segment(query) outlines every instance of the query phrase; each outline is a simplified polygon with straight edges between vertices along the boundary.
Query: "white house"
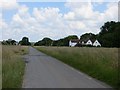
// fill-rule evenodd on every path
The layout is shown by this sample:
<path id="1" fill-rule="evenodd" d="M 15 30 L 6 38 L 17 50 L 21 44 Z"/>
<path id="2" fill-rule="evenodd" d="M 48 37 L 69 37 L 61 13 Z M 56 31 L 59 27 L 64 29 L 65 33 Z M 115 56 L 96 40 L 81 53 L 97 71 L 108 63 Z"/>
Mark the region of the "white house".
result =
<path id="1" fill-rule="evenodd" d="M 101 45 L 98 41 L 98 40 L 93 41 L 89 40 L 86 42 L 86 45 L 91 45 L 97 47 L 97 46 L 101 46 Z"/>
<path id="2" fill-rule="evenodd" d="M 74 39 L 69 41 L 69 46 L 72 47 L 76 46 L 79 42 L 79 39 Z"/>
<path id="3" fill-rule="evenodd" d="M 86 42 L 82 41 L 82 45 L 86 44 L 84 43 Z"/>
<path id="4" fill-rule="evenodd" d="M 102 45 L 97 41 L 99 40 L 95 40 L 95 43 L 94 41 L 93 46 L 97 46 L 95 47 L 100 46 Z"/>
<path id="5" fill-rule="evenodd" d="M 69 46 L 71 47 L 75 47 L 77 44 L 81 46 L 84 45 L 89 45 L 97 47 L 97 46 L 101 46 L 101 44 L 97 41 L 99 40 L 89 40 L 91 39 L 85 40 L 74 39 L 69 41 Z"/>
<path id="6" fill-rule="evenodd" d="M 93 45 L 92 41 L 90 40 L 89 39 L 86 43 L 86 45 Z"/>

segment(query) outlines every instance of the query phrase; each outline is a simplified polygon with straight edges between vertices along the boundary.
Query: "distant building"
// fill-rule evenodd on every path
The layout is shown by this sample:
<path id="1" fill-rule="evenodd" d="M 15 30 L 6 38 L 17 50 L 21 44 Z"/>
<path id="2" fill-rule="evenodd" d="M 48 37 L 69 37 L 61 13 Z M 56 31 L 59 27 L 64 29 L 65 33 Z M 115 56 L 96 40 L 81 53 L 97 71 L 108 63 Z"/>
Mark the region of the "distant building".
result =
<path id="1" fill-rule="evenodd" d="M 100 46 L 102 45 L 97 41 L 99 40 L 95 40 L 95 43 L 94 41 L 93 46 L 97 46 L 95 47 Z"/>
<path id="2" fill-rule="evenodd" d="M 85 45 L 89 45 L 97 47 L 102 45 L 100 43 L 98 40 L 91 40 L 89 39 L 86 43 Z"/>
<path id="3" fill-rule="evenodd" d="M 91 40 L 88 40 L 85 45 L 91 45 L 92 47 L 93 44 Z"/>
<path id="4" fill-rule="evenodd" d="M 74 47 L 80 42 L 79 39 L 73 39 L 69 41 L 69 45 L 70 47 Z"/>
<path id="5" fill-rule="evenodd" d="M 89 40 L 91 39 L 85 40 L 74 39 L 69 41 L 69 45 L 70 47 L 74 47 L 78 45 L 81 46 L 86 45 L 87 46 L 88 45 L 97 47 L 102 45 L 100 43 L 98 40 Z"/>

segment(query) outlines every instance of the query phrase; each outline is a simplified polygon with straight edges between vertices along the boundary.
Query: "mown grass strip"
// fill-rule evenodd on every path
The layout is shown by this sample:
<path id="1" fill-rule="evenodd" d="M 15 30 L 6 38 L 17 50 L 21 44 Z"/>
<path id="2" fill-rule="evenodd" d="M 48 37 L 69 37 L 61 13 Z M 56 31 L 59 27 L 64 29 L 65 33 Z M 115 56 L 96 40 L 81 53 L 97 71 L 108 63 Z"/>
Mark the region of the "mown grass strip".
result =
<path id="1" fill-rule="evenodd" d="M 42 52 L 54 57 L 71 66 L 97 79 L 105 82 L 110 85 L 114 87 L 118 87 L 119 86 L 118 84 L 120 81 L 118 81 L 118 49 L 116 48 L 84 48 L 72 47 L 74 48 L 70 47 L 34 47 L 37 49 L 41 51 L 42 51 Z"/>
<path id="2" fill-rule="evenodd" d="M 25 64 L 23 60 L 22 55 L 26 54 L 27 52 L 28 54 L 28 47 L 22 46 L 2 46 L 2 88 L 21 88 L 22 84 L 23 76 L 24 74 Z"/>

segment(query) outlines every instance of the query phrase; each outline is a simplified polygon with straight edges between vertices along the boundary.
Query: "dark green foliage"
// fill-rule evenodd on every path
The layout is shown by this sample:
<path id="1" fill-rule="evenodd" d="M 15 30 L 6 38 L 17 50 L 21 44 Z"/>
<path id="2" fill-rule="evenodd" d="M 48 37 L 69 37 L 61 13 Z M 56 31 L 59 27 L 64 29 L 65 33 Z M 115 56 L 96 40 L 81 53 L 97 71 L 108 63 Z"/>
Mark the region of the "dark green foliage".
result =
<path id="1" fill-rule="evenodd" d="M 39 41 L 34 44 L 34 46 L 69 46 L 69 41 L 72 39 L 77 39 L 79 38 L 75 35 L 71 35 L 71 36 L 66 37 L 62 39 L 57 40 L 53 40 L 49 38 L 45 38 L 40 41 Z"/>
<path id="2" fill-rule="evenodd" d="M 104 25 L 100 28 L 101 30 L 98 35 L 97 33 L 96 35 L 92 33 L 86 33 L 82 35 L 81 34 L 80 40 L 80 44 L 79 42 L 76 46 L 80 47 L 83 46 L 85 46 L 81 44 L 83 40 L 86 43 L 89 39 L 93 42 L 97 39 L 100 43 L 102 46 L 103 47 L 120 47 L 120 36 L 119 38 L 120 32 L 120 22 L 111 21 L 109 22 L 104 23 Z M 72 39 L 77 39 L 79 38 L 75 35 L 73 35 L 57 40 L 53 40 L 49 38 L 45 38 L 35 43 L 34 46 L 69 46 L 69 41 Z M 20 40 L 19 44 L 24 45 L 31 45 L 31 43 L 30 43 L 28 38 L 27 37 L 23 37 L 21 41 Z M 16 41 L 11 39 L 9 39 L 7 40 L 5 42 L 5 39 L 2 43 L 2 45 L 15 45 L 16 43 Z"/>
<path id="3" fill-rule="evenodd" d="M 85 41 L 86 40 L 90 40 L 88 39 L 92 40 L 95 40 L 97 36 L 98 35 L 96 35 L 92 33 L 87 33 L 83 34 L 80 38 L 80 40 Z"/>
<path id="4" fill-rule="evenodd" d="M 17 42 L 14 40 L 12 40 L 11 43 L 13 45 Z"/>
<path id="5" fill-rule="evenodd" d="M 120 22 L 116 22 L 110 21 L 112 22 L 107 22 L 101 27 L 101 31 L 98 36 L 98 38 L 101 43 L 103 47 L 120 47 L 120 36 L 119 38 L 120 32 Z"/>
<path id="6" fill-rule="evenodd" d="M 53 42 L 53 46 L 69 46 L 69 41 L 72 39 L 77 39 L 79 38 L 75 35 L 71 35 L 71 36 L 66 37 L 62 39 L 57 40 Z"/>
<path id="7" fill-rule="evenodd" d="M 61 39 L 53 41 L 53 46 L 64 46 L 65 44 L 65 43 L 64 39 Z"/>
<path id="8" fill-rule="evenodd" d="M 87 42 L 90 38 L 91 41 L 94 41 L 96 39 L 101 43 L 102 47 L 120 47 L 120 36 L 119 38 L 120 32 L 120 22 L 116 22 L 112 21 L 110 22 L 106 22 L 100 29 L 102 30 L 99 32 L 100 33 L 96 35 L 91 33 L 86 33 L 81 36 L 80 40 L 83 41 Z"/>
<path id="9" fill-rule="evenodd" d="M 24 45 L 31 45 L 31 43 L 30 43 L 28 38 L 27 37 L 23 37 L 21 41 L 20 40 L 19 44 Z"/>
<path id="10" fill-rule="evenodd" d="M 37 46 L 51 46 L 53 42 L 51 39 L 46 37 L 47 38 L 42 39 L 42 40 L 35 43 L 34 45 Z"/>
<path id="11" fill-rule="evenodd" d="M 16 41 L 11 39 L 7 39 L 9 40 L 4 41 L 6 40 L 2 41 L 2 45 L 15 45 L 16 43 Z"/>
<path id="12" fill-rule="evenodd" d="M 82 35 L 81 35 L 80 39 L 80 43 L 75 46 L 77 46 L 82 47 L 80 46 L 85 46 L 81 44 L 83 40 L 85 44 L 89 39 L 93 42 L 97 39 L 100 43 L 101 43 L 102 47 L 120 47 L 120 36 L 119 38 L 120 32 L 120 22 L 116 22 L 112 21 L 111 22 L 107 22 L 100 28 L 101 30 L 98 35 L 97 33 L 96 35 L 92 33 L 86 33 Z M 34 44 L 36 46 L 69 46 L 69 41 L 72 39 L 77 39 L 79 38 L 75 35 L 73 35 L 57 40 L 52 40 L 49 38 L 44 38 L 43 40 L 39 41 Z M 88 46 L 91 47 L 93 46 Z"/>

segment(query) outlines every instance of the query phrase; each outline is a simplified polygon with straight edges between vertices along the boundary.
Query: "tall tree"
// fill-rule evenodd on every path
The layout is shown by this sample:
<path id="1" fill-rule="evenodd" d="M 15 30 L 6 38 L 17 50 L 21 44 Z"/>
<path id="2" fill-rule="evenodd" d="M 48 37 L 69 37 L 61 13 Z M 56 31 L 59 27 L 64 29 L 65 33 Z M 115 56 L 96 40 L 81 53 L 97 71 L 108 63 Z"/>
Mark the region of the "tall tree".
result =
<path id="1" fill-rule="evenodd" d="M 102 46 L 107 47 L 120 47 L 120 36 L 119 38 L 120 32 L 120 22 L 116 22 L 112 21 L 111 22 L 107 22 L 100 28 L 101 30 L 98 36 L 98 38 L 102 44 Z"/>
<path id="2" fill-rule="evenodd" d="M 82 35 L 81 34 L 80 40 L 82 40 L 82 41 L 90 39 L 91 40 L 95 40 L 97 37 L 98 36 L 92 33 L 86 33 Z"/>
<path id="3" fill-rule="evenodd" d="M 29 41 L 28 37 L 23 37 L 21 41 L 19 43 L 22 45 L 31 45 L 31 43 Z"/>
<path id="4" fill-rule="evenodd" d="M 57 40 L 56 39 L 53 43 L 53 46 L 69 46 L 69 41 L 72 39 L 77 39 L 79 38 L 75 35 L 70 35 L 70 36 Z"/>
<path id="5" fill-rule="evenodd" d="M 53 41 L 52 39 L 45 37 L 47 38 L 43 38 L 43 39 L 39 41 L 34 44 L 36 46 L 51 46 Z"/>

